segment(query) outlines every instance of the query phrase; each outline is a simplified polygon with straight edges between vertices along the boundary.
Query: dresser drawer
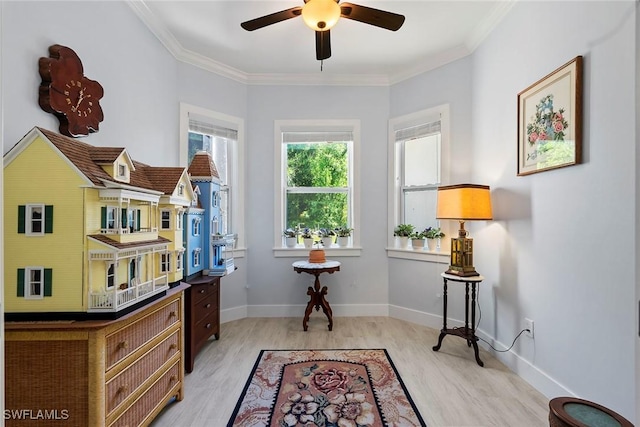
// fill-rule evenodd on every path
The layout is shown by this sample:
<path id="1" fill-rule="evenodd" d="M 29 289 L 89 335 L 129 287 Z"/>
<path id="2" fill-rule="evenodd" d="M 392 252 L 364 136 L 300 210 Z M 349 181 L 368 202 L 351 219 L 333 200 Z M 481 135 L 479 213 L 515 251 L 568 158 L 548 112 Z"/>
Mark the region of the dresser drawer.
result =
<path id="1" fill-rule="evenodd" d="M 197 324 L 193 326 L 193 332 L 194 344 L 198 347 L 204 341 L 208 340 L 210 336 L 218 333 L 219 325 L 218 326 L 217 316 L 210 316 L 207 318 L 201 319 Z"/>
<path id="2" fill-rule="evenodd" d="M 218 301 L 215 295 L 210 295 L 204 299 L 200 301 L 196 302 L 192 308 L 194 315 L 194 319 L 198 322 L 202 319 L 209 316 L 213 313 L 218 311 Z"/>
<path id="3" fill-rule="evenodd" d="M 192 285 L 190 292 L 191 292 L 192 296 L 192 301 L 196 303 L 206 298 L 216 294 L 219 284 L 219 280 L 212 278 L 211 282 L 209 283 Z"/>
<path id="4" fill-rule="evenodd" d="M 176 331 L 150 350 L 143 356 L 107 383 L 106 388 L 106 411 L 108 415 L 129 396 L 143 383 L 155 373 L 166 363 L 180 353 L 180 328 Z"/>
<path id="5" fill-rule="evenodd" d="M 111 427 L 134 427 L 142 424 L 147 425 L 151 420 L 144 421 L 151 414 L 156 414 L 159 405 L 163 404 L 167 397 L 171 396 L 175 388 L 180 382 L 180 374 L 181 366 L 178 361 L 163 375 L 141 396 L 119 417 L 112 423 L 108 425 Z M 180 393 L 177 389 L 176 393 Z"/>
<path id="6" fill-rule="evenodd" d="M 164 331 L 180 320 L 181 315 L 179 301 L 174 301 L 143 317 L 110 335 L 106 336 L 106 370 L 112 368 L 115 364 Z"/>

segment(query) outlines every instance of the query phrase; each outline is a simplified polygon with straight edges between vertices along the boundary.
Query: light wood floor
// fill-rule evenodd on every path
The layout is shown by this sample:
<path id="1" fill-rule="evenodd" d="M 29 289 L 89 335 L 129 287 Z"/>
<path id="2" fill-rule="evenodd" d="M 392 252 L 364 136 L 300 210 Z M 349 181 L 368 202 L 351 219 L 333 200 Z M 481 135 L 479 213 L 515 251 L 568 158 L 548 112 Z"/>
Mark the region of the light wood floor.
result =
<path id="1" fill-rule="evenodd" d="M 197 356 L 193 373 L 186 374 L 184 400 L 168 405 L 154 422 L 152 427 L 225 427 L 260 351 L 264 349 L 299 349 L 386 348 L 417 407 L 428 426 L 498 426 L 521 427 L 548 426 L 548 400 L 483 349 L 479 355 L 485 364 L 484 369 L 476 364 L 472 351 L 463 339 L 453 336 L 446 336 L 439 352 L 431 351 L 439 332 L 430 328 L 387 317 L 335 317 L 332 333 L 327 330 L 327 320 L 321 313 L 313 312 L 308 332 L 302 331 L 302 318 L 249 318 L 221 324 L 220 340 L 211 340 Z"/>

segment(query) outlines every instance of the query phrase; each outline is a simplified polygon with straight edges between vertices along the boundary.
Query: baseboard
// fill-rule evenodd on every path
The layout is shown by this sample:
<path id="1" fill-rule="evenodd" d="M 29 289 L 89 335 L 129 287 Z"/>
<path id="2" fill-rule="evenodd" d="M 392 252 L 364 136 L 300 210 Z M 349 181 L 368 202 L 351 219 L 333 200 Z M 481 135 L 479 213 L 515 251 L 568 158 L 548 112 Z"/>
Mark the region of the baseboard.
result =
<path id="1" fill-rule="evenodd" d="M 220 310 L 220 322 L 221 324 L 249 317 L 247 311 L 247 306 L 240 306 L 231 308 L 227 309 Z"/>
<path id="2" fill-rule="evenodd" d="M 331 308 L 334 316 L 341 317 L 381 316 L 389 316 L 389 306 L 386 304 L 332 304 Z M 306 308 L 306 304 L 298 305 L 253 305 L 247 306 L 247 317 L 303 317 Z"/>

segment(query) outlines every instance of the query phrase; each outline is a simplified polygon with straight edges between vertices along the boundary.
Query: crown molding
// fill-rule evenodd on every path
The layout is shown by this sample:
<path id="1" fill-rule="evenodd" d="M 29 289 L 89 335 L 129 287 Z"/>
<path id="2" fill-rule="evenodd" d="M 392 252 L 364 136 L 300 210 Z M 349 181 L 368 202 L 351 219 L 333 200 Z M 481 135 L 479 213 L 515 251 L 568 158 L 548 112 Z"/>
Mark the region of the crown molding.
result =
<path id="1" fill-rule="evenodd" d="M 470 55 L 500 22 L 518 0 L 505 0 L 500 2 L 489 18 L 478 25 L 463 44 L 431 56 L 415 66 L 388 75 L 380 74 L 371 75 L 367 74 L 288 74 L 284 73 L 254 74 L 245 72 L 184 48 L 174 36 L 146 5 L 145 0 L 124 0 L 145 25 L 177 60 L 244 84 L 253 85 L 281 85 L 294 86 L 298 85 L 347 86 L 389 86 L 432 70 L 464 57 Z"/>

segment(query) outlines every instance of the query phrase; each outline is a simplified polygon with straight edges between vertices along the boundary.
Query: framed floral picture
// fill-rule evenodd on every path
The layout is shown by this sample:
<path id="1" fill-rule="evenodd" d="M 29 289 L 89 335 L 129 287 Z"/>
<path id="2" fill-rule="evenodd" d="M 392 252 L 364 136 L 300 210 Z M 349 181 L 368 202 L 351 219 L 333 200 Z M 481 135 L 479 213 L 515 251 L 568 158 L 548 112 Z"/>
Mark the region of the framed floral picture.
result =
<path id="1" fill-rule="evenodd" d="M 582 138 L 582 56 L 578 56 L 569 62 L 527 88 L 518 94 L 518 176 L 522 176 L 581 163 Z"/>

